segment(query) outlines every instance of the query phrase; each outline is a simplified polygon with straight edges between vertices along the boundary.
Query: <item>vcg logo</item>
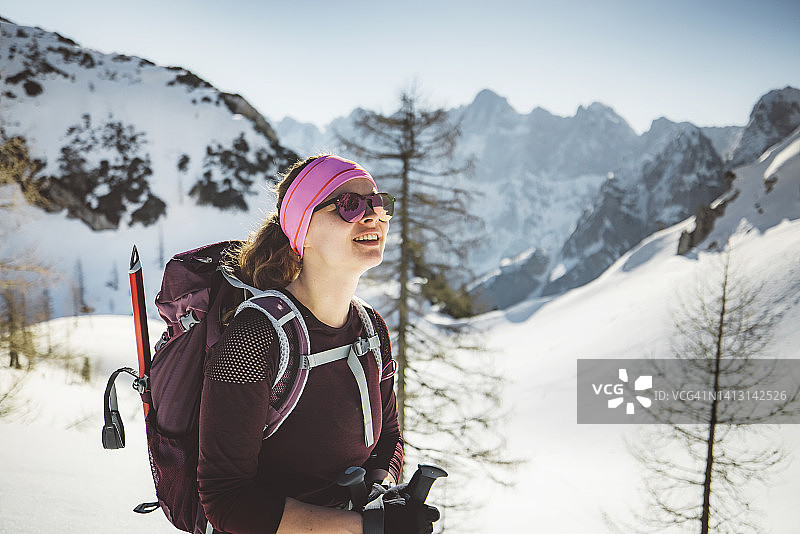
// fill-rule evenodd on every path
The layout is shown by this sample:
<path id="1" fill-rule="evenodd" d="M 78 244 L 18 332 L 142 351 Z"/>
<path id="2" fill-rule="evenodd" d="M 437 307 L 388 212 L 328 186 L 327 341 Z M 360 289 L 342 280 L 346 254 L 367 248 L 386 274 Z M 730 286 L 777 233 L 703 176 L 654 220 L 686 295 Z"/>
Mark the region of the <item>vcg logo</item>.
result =
<path id="1" fill-rule="evenodd" d="M 602 393 L 607 396 L 615 396 L 608 400 L 608 409 L 615 409 L 624 403 L 624 384 L 628 382 L 628 375 L 626 369 L 619 369 L 619 378 L 622 383 L 610 384 L 592 384 L 592 389 L 597 397 Z M 634 391 L 643 391 L 652 388 L 652 375 L 641 375 L 634 383 Z M 652 403 L 651 399 L 647 397 L 638 395 L 634 395 L 637 403 L 646 408 L 650 407 Z M 635 406 L 634 402 L 630 401 L 626 403 L 626 414 L 635 414 Z"/>

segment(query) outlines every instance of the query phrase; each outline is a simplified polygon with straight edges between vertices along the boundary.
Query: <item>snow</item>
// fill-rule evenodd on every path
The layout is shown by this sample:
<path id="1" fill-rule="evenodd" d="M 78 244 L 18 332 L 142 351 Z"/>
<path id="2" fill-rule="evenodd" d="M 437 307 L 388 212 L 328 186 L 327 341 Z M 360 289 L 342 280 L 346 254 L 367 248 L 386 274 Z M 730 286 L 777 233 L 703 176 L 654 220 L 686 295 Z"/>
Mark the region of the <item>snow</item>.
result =
<path id="1" fill-rule="evenodd" d="M 683 224 L 655 234 L 621 259 L 598 280 L 550 301 L 525 302 L 504 314 L 488 315 L 484 320 L 491 321 L 491 338 L 505 355 L 497 360 L 512 380 L 506 395 L 513 414 L 506 425 L 511 455 L 528 459 L 515 470 L 516 489 L 490 499 L 481 514 L 484 522 L 480 532 L 529 532 L 531 524 L 546 532 L 604 532 L 603 512 L 619 519 L 628 519 L 627 511 L 639 505 L 642 473 L 626 449 L 625 440 L 636 440 L 638 428 L 609 425 L 576 425 L 576 360 L 580 358 L 626 358 L 669 357 L 670 315 L 679 288 L 690 286 L 695 276 L 712 267 L 716 255 L 703 253 L 695 260 L 674 255 Z M 800 340 L 796 325 L 800 323 L 798 264 L 800 253 L 800 222 L 781 223 L 759 237 L 752 234 L 738 237 L 734 258 L 741 259 L 749 276 L 766 283 L 765 292 L 786 311 L 778 327 L 772 349 L 778 357 L 796 357 L 796 345 Z M 800 491 L 800 464 L 796 461 L 768 488 L 758 487 L 754 504 L 766 511 L 762 531 L 795 533 L 800 515 L 792 501 Z M 800 428 L 791 425 L 781 428 L 780 435 L 794 454 L 800 453 Z"/>
<path id="2" fill-rule="evenodd" d="M 505 312 L 495 312 L 476 318 L 474 323 L 487 329 L 489 346 L 496 351 L 496 365 L 509 379 L 503 401 L 511 416 L 501 424 L 512 457 L 524 460 L 509 474 L 516 486 L 509 490 L 472 480 L 444 479 L 435 484 L 431 502 L 456 494 L 457 487 L 472 486 L 472 492 L 486 492 L 485 505 L 470 521 L 475 532 L 530 532 L 532 527 L 543 532 L 604 532 L 603 513 L 626 520 L 628 511 L 640 505 L 641 472 L 625 447 L 625 440 L 636 440 L 636 426 L 576 425 L 576 359 L 581 358 L 608 358 L 667 357 L 671 329 L 670 313 L 677 292 L 712 267 L 717 255 L 700 251 L 686 258 L 674 254 L 681 231 L 692 223 L 688 221 L 652 235 L 620 259 L 600 279 L 557 298 L 527 301 Z M 132 318 L 123 316 L 90 316 L 56 319 L 40 327 L 49 330 L 52 344 L 92 358 L 95 379 L 89 385 L 81 384 L 73 374 L 40 364 L 21 392 L 32 409 L 0 423 L 0 516 L 3 520 L 0 532 L 96 532 L 121 531 L 174 532 L 160 511 L 143 518 L 129 511 L 133 506 L 153 498 L 140 406 L 136 393 L 117 381 L 129 445 L 121 451 L 104 451 L 100 445 L 101 399 L 107 371 L 118 366 L 135 364 Z M 733 235 L 734 253 L 748 276 L 766 283 L 764 293 L 783 311 L 772 350 L 780 357 L 795 356 L 800 337 L 800 270 L 800 220 L 782 222 L 765 231 Z M 763 530 L 778 534 L 795 532 L 800 516 L 794 499 L 800 492 L 800 462 L 795 461 L 767 487 L 755 487 L 753 503 L 764 511 Z M 793 456 L 800 454 L 800 427 L 789 425 L 780 428 L 780 436 Z M 150 336 L 153 343 L 160 333 L 159 321 L 150 321 Z M 460 532 L 455 512 L 444 519 Z M 42 502 L 47 502 L 47 513 L 38 513 Z M 3 369 L 0 378 L 8 380 L 10 370 Z"/>

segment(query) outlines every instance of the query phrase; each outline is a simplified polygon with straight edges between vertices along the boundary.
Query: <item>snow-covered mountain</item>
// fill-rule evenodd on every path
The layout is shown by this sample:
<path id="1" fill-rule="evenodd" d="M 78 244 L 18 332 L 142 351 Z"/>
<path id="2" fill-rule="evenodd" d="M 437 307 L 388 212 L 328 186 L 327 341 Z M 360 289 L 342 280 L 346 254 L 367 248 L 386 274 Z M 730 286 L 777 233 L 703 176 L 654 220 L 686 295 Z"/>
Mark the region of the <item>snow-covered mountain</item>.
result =
<path id="1" fill-rule="evenodd" d="M 95 230 L 117 229 L 121 224 L 152 224 L 166 213 L 167 204 L 188 196 L 199 204 L 246 211 L 248 197 L 294 155 L 280 145 L 270 125 L 240 96 L 221 92 L 189 71 L 176 67 L 161 67 L 143 59 L 116 54 L 102 54 L 85 49 L 58 34 L 2 23 L 2 64 L 2 126 L 7 136 L 24 135 L 33 156 L 42 162 L 41 176 L 43 191 L 51 211 L 66 210 L 69 216 L 79 218 Z"/>
<path id="2" fill-rule="evenodd" d="M 245 236 L 260 214 L 274 206 L 274 198 L 266 187 L 274 181 L 276 172 L 294 161 L 297 155 L 280 144 L 270 124 L 242 96 L 225 93 L 183 68 L 158 66 L 145 59 L 84 49 L 68 38 L 36 28 L 18 26 L 0 19 L 0 126 L 2 138 L 23 137 L 32 158 L 38 161 L 37 183 L 47 202 L 45 212 L 28 206 L 5 215 L 2 229 L 3 253 L 6 257 L 25 253 L 52 270 L 52 311 L 57 315 L 71 314 L 80 308 L 104 312 L 125 310 L 127 293 L 118 276 L 135 241 L 152 268 L 148 286 L 154 292 L 165 256 L 213 240 Z"/>
<path id="3" fill-rule="evenodd" d="M 783 89 L 771 91 L 762 97 L 755 105 L 750 115 L 748 123 L 741 136 L 740 140 L 732 151 L 730 166 L 735 167 L 750 163 L 759 157 L 766 149 L 783 140 L 795 130 L 800 124 L 800 89 L 788 87 Z"/>
<path id="4" fill-rule="evenodd" d="M 471 104 L 450 110 L 451 119 L 462 129 L 456 158 L 475 160 L 475 174 L 458 185 L 478 192 L 470 209 L 483 217 L 490 237 L 473 255 L 470 268 L 483 275 L 472 291 L 489 308 L 505 308 L 530 296 L 560 293 L 593 280 L 634 245 L 653 232 L 676 223 L 700 211 L 728 189 L 735 167 L 754 160 L 768 147 L 790 134 L 800 123 L 796 110 L 800 104 L 800 90 L 789 87 L 766 94 L 755 106 L 748 126 L 699 127 L 662 118 L 655 120 L 648 131 L 638 136 L 620 115 L 598 102 L 578 109 L 573 117 L 558 117 L 539 107 L 527 114 L 518 114 L 504 98 L 488 90 L 481 91 Z M 335 134 L 352 135 L 352 122 L 358 110 L 351 117 L 338 119 L 323 130 L 285 118 L 275 127 L 281 139 L 300 153 L 338 147 Z"/>

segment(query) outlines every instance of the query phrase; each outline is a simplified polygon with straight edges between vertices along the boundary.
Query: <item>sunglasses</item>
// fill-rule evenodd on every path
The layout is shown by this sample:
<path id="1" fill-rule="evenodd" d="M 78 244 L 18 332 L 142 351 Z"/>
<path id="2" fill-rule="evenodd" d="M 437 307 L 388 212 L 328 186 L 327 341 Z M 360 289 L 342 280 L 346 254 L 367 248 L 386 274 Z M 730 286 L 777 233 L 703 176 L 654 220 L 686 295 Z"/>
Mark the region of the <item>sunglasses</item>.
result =
<path id="1" fill-rule="evenodd" d="M 393 215 L 394 211 L 395 198 L 391 195 L 387 193 L 377 193 L 364 196 L 353 192 L 346 192 L 337 197 L 324 202 L 315 207 L 313 211 L 315 212 L 331 205 L 335 205 L 338 213 L 342 219 L 349 223 L 353 223 L 363 218 L 367 211 L 368 205 L 381 221 L 388 222 Z"/>

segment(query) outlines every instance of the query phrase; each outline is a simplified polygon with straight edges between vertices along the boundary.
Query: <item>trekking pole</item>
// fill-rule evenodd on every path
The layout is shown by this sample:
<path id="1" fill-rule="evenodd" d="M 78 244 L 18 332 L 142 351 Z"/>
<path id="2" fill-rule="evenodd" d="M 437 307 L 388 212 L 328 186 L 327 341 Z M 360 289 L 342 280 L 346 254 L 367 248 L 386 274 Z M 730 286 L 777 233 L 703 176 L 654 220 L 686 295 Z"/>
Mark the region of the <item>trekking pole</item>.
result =
<path id="1" fill-rule="evenodd" d="M 365 534 L 383 534 L 384 530 L 383 515 L 383 503 L 380 498 L 367 504 L 368 493 L 365 479 L 366 471 L 360 467 L 348 467 L 337 481 L 339 486 L 349 488 L 351 496 L 352 510 L 363 511 L 364 521 L 363 526 Z M 411 480 L 407 489 L 410 493 L 406 498 L 419 503 L 424 503 L 433 484 L 437 478 L 448 476 L 447 472 L 438 466 L 423 464 L 419 464 L 417 470 Z"/>
<path id="2" fill-rule="evenodd" d="M 360 467 L 348 467 L 345 471 L 339 478 L 337 482 L 339 486 L 349 488 L 351 496 L 351 502 L 354 510 L 361 510 L 366 503 L 368 495 L 365 479 L 366 471 Z"/>
<path id="3" fill-rule="evenodd" d="M 143 408 L 146 419 L 151 404 L 145 400 L 145 395 L 149 388 L 148 384 L 151 364 L 151 357 L 149 345 L 149 338 L 142 272 L 142 266 L 136 246 L 134 244 L 130 260 L 129 275 L 130 284 L 139 366 L 139 377 L 134 382 L 134 387 L 143 397 Z"/>
<path id="4" fill-rule="evenodd" d="M 443 477 L 447 477 L 448 473 L 443 469 L 435 465 L 419 464 L 417 471 L 412 479 L 418 476 L 414 487 L 410 489 L 411 500 L 421 503 L 424 503 L 433 484 L 437 478 Z"/>

